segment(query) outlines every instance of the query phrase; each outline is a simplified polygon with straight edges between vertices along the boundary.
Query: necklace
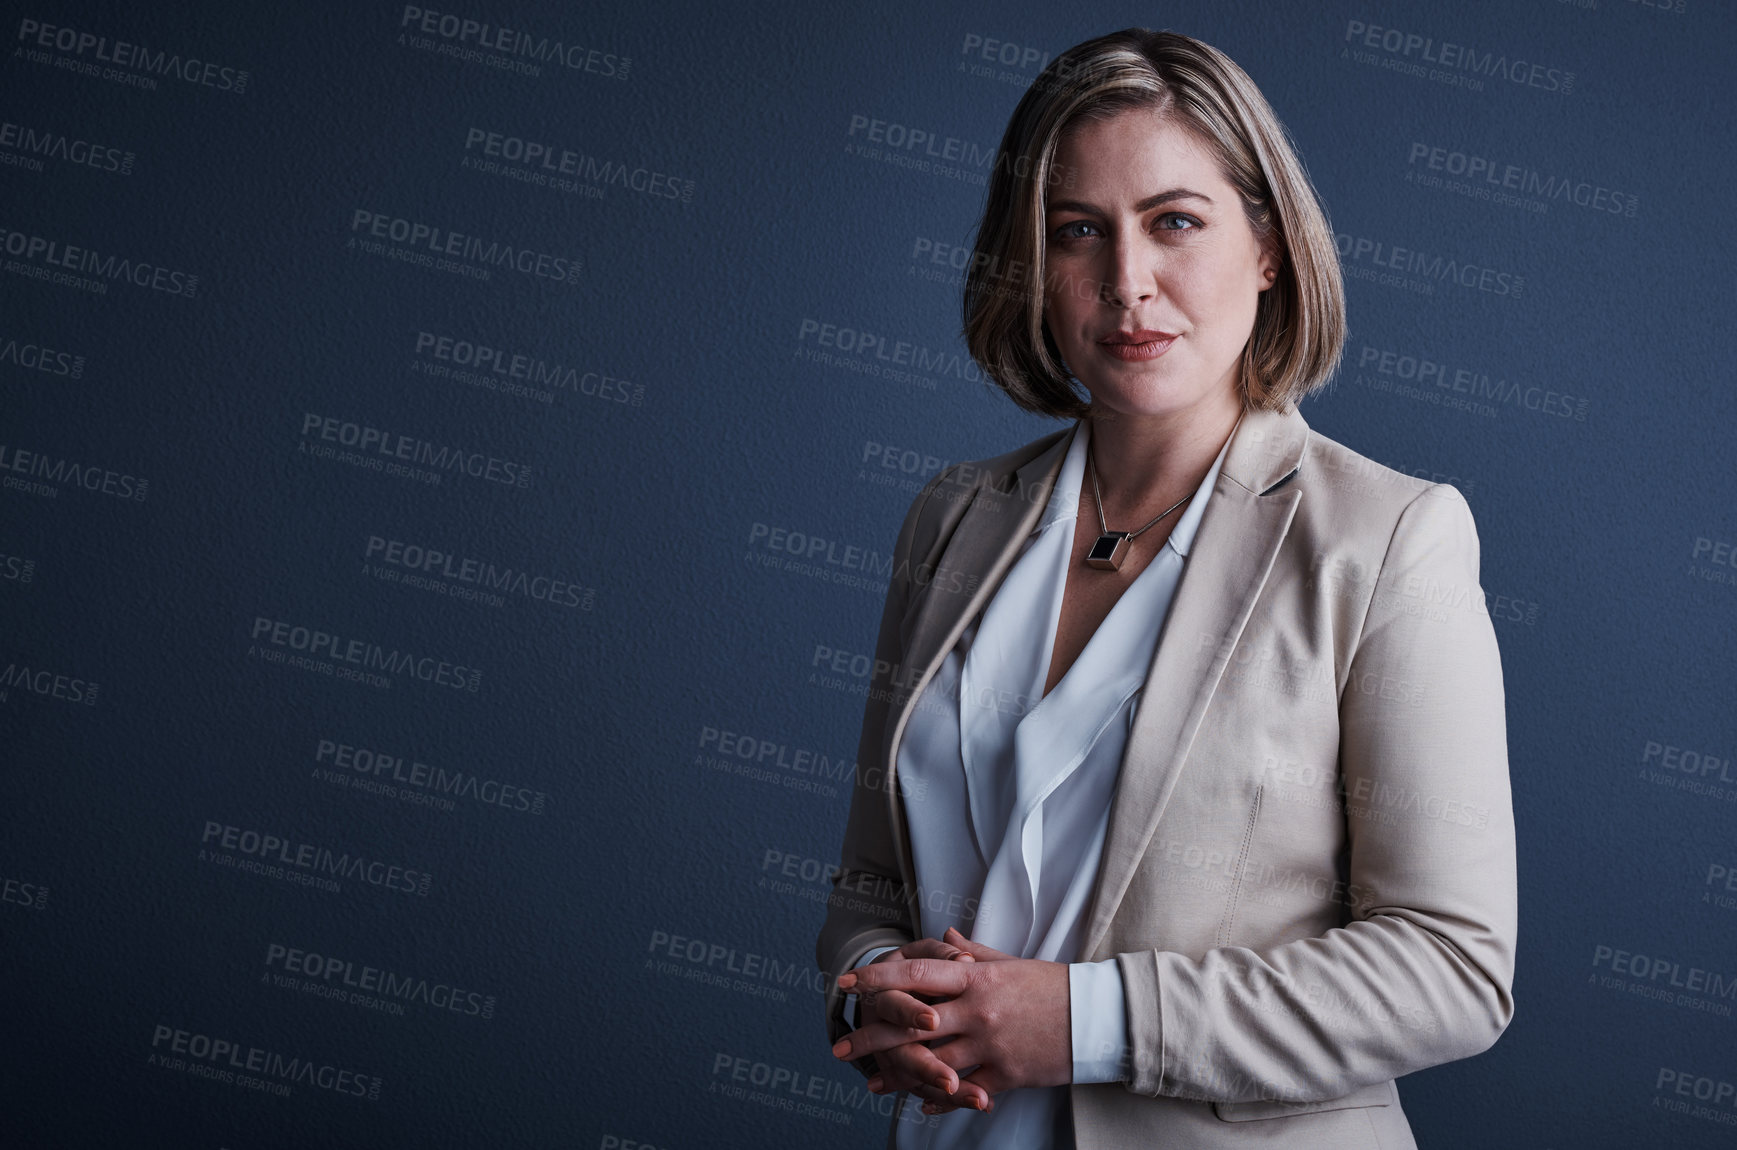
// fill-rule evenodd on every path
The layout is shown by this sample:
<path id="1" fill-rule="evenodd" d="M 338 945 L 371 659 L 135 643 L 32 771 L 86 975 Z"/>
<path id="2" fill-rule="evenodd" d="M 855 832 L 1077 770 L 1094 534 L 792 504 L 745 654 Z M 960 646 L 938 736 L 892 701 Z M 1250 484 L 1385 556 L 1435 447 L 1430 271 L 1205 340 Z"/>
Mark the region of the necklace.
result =
<path id="1" fill-rule="evenodd" d="M 1186 496 L 1143 526 L 1132 532 L 1112 531 L 1107 527 L 1096 470 L 1093 461 L 1092 443 L 1088 442 L 1087 470 L 1092 480 L 1093 491 L 1102 533 L 1085 556 L 1085 565 L 1102 570 L 1119 570 L 1131 550 L 1130 542 L 1187 502 L 1192 496 Z"/>

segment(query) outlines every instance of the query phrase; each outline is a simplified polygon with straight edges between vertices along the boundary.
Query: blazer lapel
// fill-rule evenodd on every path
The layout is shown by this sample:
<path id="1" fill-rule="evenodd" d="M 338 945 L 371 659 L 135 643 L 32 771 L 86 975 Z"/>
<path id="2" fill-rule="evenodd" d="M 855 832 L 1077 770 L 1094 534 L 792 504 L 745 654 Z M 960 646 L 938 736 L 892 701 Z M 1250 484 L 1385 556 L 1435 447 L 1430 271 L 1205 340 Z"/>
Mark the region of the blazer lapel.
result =
<path id="1" fill-rule="evenodd" d="M 1274 490 L 1299 466 L 1308 426 L 1294 408 L 1287 413 L 1247 410 L 1240 424 L 1192 546 L 1157 648 L 1124 751 L 1081 957 L 1093 956 L 1103 939 L 1163 813 L 1195 735 L 1285 538 L 1302 492 L 1294 486 Z"/>
<path id="2" fill-rule="evenodd" d="M 1056 442 L 1012 473 L 987 477 L 977 488 L 936 563 L 936 567 L 921 594 L 906 634 L 906 657 L 882 766 L 889 783 L 885 788 L 900 857 L 905 869 L 913 914 L 920 930 L 920 907 L 899 788 L 890 781 L 896 779 L 898 749 L 906 723 L 918 697 L 970 621 L 993 594 L 1042 515 L 1078 425 L 1058 435 Z"/>
<path id="3" fill-rule="evenodd" d="M 906 641 L 908 668 L 922 668 L 922 681 L 913 685 L 912 698 L 904 699 L 894 719 L 898 730 L 925 680 L 934 673 L 967 624 L 992 595 L 1042 515 L 1076 429 L 1068 429 L 1051 446 L 1009 475 L 991 478 L 979 486 L 937 562 L 936 569 L 919 602 Z"/>

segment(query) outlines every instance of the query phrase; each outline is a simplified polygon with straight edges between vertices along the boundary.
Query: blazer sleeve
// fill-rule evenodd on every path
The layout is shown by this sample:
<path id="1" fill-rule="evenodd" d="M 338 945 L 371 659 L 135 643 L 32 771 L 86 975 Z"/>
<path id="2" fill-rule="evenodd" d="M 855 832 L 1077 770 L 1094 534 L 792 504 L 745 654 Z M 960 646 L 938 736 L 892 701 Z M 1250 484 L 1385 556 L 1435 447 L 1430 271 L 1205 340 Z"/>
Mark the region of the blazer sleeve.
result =
<path id="1" fill-rule="evenodd" d="M 931 479 L 909 508 L 893 549 L 893 565 L 875 649 L 875 666 L 870 682 L 856 761 L 853 789 L 841 860 L 816 949 L 816 961 L 826 976 L 825 1014 L 831 1042 L 852 1029 L 844 1016 L 845 996 L 835 988 L 837 976 L 853 968 L 870 949 L 901 946 L 914 939 L 914 926 L 894 839 L 882 760 L 896 682 L 909 682 L 909 671 L 902 671 L 904 623 L 917 581 L 923 577 L 928 549 L 920 544 L 924 514 L 933 496 L 957 469 L 957 464 Z M 865 1059 L 856 1064 L 872 1072 L 872 1061 Z"/>
<path id="2" fill-rule="evenodd" d="M 1140 1094 L 1225 1102 L 1330 1100 L 1365 1086 L 1481 1052 L 1493 1044 L 1512 1018 L 1517 919 L 1515 843 L 1507 759 L 1502 671 L 1494 630 L 1479 585 L 1479 544 L 1471 511 L 1456 488 L 1438 483 L 1419 494 L 1401 513 L 1383 558 L 1339 700 L 1339 764 L 1348 837 L 1349 921 L 1324 933 L 1261 949 L 1227 946 L 1209 950 L 1198 960 L 1162 949 L 1118 954 L 1126 988 L 1131 1062 L 1127 1088 Z"/>

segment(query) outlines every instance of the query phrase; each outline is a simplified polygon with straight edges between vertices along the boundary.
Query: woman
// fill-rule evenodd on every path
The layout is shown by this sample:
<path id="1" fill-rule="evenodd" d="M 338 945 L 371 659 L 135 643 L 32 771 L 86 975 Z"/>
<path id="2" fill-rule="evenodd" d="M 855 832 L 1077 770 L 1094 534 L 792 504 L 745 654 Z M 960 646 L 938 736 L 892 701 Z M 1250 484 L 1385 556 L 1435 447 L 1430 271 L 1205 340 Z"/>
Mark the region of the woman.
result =
<path id="1" fill-rule="evenodd" d="M 1001 145 L 964 296 L 971 353 L 1021 407 L 1078 421 L 1021 449 L 941 473 L 914 502 L 898 538 L 840 874 L 816 953 L 837 986 L 827 1003 L 835 1056 L 858 1063 L 875 1092 L 907 1091 L 892 1138 L 897 1147 L 1414 1147 L 1393 1078 L 1487 1049 L 1511 1019 L 1517 900 L 1500 657 L 1479 588 L 1476 527 L 1458 491 L 1392 472 L 1309 430 L 1294 404 L 1332 374 L 1344 340 L 1343 293 L 1330 228 L 1275 116 L 1248 76 L 1218 51 L 1181 35 L 1130 30 L 1083 43 L 1055 60 L 1019 103 Z"/>

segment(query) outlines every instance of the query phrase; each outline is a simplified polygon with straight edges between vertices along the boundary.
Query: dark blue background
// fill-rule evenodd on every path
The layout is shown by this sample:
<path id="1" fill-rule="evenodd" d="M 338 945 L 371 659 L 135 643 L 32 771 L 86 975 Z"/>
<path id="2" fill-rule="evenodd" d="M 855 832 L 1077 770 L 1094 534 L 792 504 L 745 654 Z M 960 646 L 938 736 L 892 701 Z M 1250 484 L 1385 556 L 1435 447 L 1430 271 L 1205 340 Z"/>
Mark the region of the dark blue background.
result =
<path id="1" fill-rule="evenodd" d="M 0 342 L 68 350 L 86 360 L 78 379 L 0 361 L 0 444 L 148 478 L 148 498 L 1 490 L 0 666 L 48 669 L 101 687 L 90 706 L 11 686 L 0 706 L 0 872 L 18 896 L 0 907 L 0 1119 L 21 1145 L 255 1147 L 880 1145 L 886 1121 L 854 1104 L 816 1118 L 718 1094 L 720 1055 L 855 1085 L 826 1052 L 815 978 L 749 977 L 750 991 L 685 978 L 758 956 L 807 971 L 847 789 L 830 794 L 708 767 L 723 731 L 849 763 L 862 699 L 809 681 L 817 648 L 870 652 L 881 591 L 763 566 L 772 527 L 886 555 L 915 484 L 947 461 L 999 454 L 1054 428 L 952 371 L 913 385 L 810 359 L 810 319 L 960 355 L 957 286 L 922 276 L 935 243 L 969 244 L 983 185 L 848 154 L 856 115 L 993 147 L 1036 65 L 962 72 L 974 35 L 1049 52 L 1129 24 L 1175 28 L 1221 47 L 1249 71 L 1292 132 L 1337 232 L 1523 276 L 1518 298 L 1435 281 L 1426 293 L 1348 277 L 1351 334 L 1340 380 L 1302 408 L 1314 428 L 1379 461 L 1460 487 L 1475 510 L 1504 665 L 1522 886 L 1517 1019 L 1490 1054 L 1405 1079 L 1401 1094 L 1423 1147 L 1728 1146 L 1732 1127 L 1657 1106 L 1660 1068 L 1737 1082 L 1733 1018 L 1599 986 L 1596 947 L 1624 949 L 1737 978 L 1737 910 L 1717 905 L 1709 867 L 1737 867 L 1737 802 L 1648 780 L 1649 743 L 1733 758 L 1737 568 L 1703 562 L 1736 542 L 1730 211 L 1735 17 L 1711 0 L 1404 4 L 957 5 L 567 5 L 487 2 L 450 11 L 630 58 L 625 78 L 552 66 L 521 76 L 402 45 L 397 6 L 8 4 L 0 121 L 133 151 L 129 175 L 52 159 L 0 167 L 0 228 L 197 273 L 192 299 L 113 281 L 105 294 L 0 274 Z M 530 464 L 529 488 L 449 478 L 434 487 L 300 454 L 303 415 L 315 412 Z M 356 793 L 313 777 L 319 739 L 378 748 L 545 793 L 541 815 L 461 801 L 450 813 Z M 426 899 L 352 882 L 329 894 L 196 861 L 210 820 L 432 871 Z M 498 270 L 482 283 L 347 248 L 357 208 L 583 259 L 573 286 Z M 259 616 L 481 667 L 476 693 L 399 677 L 383 691 L 248 656 Z M 148 1065 L 159 1024 L 353 1069 L 384 1080 L 377 1102 L 302 1085 L 280 1098 Z M 495 995 L 491 1020 L 410 1004 L 399 1017 L 262 984 L 274 942 Z M 594 590 L 588 611 L 513 596 L 496 608 L 362 574 L 370 535 L 558 576 Z M 589 199 L 462 168 L 468 129 L 543 140 L 693 182 L 688 203 L 611 186 Z M 548 405 L 409 371 L 419 330 L 517 351 L 636 384 L 628 403 L 566 391 Z M 39 62 L 17 51 L 28 19 L 247 69 L 243 94 L 162 78 L 153 92 Z M 1352 58 L 1355 20 L 1573 71 L 1571 94 L 1489 78 L 1475 92 Z M 1543 213 L 1417 185 L 1419 142 L 1635 196 L 1632 216 L 1551 200 Z M 1372 386 L 1364 348 L 1421 357 L 1574 398 L 1566 417 L 1496 398 L 1483 413 Z M 708 965 L 653 949 L 667 935 L 739 953 Z M 931 458 L 908 473 L 875 467 L 887 446 Z"/>

